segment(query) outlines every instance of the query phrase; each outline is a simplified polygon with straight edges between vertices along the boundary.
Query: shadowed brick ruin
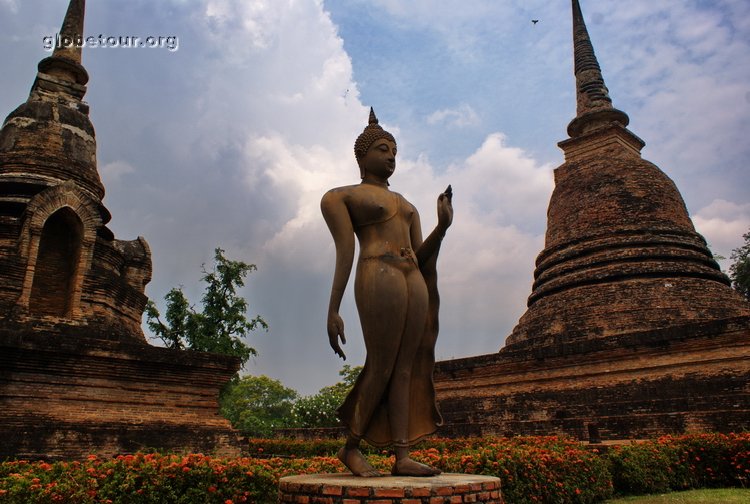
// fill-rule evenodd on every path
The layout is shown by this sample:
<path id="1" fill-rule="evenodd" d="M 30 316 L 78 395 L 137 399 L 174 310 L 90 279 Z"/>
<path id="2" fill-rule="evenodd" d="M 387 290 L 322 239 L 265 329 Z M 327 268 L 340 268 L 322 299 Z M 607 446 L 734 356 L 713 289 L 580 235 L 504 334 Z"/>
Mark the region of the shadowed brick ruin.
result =
<path id="1" fill-rule="evenodd" d="M 573 30 L 578 116 L 567 126 L 570 138 L 558 144 L 565 153 L 565 163 L 555 170 L 555 187 L 549 205 L 545 247 L 538 257 L 528 307 L 499 353 L 438 363 L 435 376 L 441 410 L 447 423 L 444 434 L 542 434 L 567 433 L 580 438 L 630 438 L 699 430 L 734 431 L 750 428 L 750 304 L 730 287 L 730 281 L 720 270 L 702 236 L 696 232 L 682 198 L 673 181 L 655 165 L 641 158 L 642 140 L 627 129 L 628 115 L 612 106 L 577 0 L 573 0 Z"/>
<path id="2" fill-rule="evenodd" d="M 41 60 L 28 100 L 8 115 L 0 131 L 0 438 L 0 458 L 8 456 L 51 457 L 126 452 L 144 447 L 236 451 L 228 422 L 217 415 L 217 391 L 239 369 L 235 358 L 170 350 L 147 345 L 141 327 L 141 319 L 147 299 L 143 290 L 151 278 L 151 255 L 147 242 L 141 237 L 131 241 L 118 240 L 106 226 L 111 216 L 101 201 L 105 192 L 97 170 L 95 134 L 84 98 L 88 75 L 81 63 L 81 47 L 57 47 L 51 56 Z M 60 33 L 73 39 L 83 33 L 85 0 L 71 0 Z"/>

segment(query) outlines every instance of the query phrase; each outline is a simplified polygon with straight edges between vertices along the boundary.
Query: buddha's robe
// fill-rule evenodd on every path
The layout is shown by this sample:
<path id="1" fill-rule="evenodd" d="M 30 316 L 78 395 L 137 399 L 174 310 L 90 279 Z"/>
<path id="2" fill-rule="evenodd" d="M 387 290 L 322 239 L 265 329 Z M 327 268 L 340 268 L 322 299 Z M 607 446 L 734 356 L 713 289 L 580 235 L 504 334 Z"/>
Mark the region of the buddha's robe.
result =
<path id="1" fill-rule="evenodd" d="M 388 392 L 391 375 L 375 368 L 370 362 L 392 359 L 394 363 L 397 358 L 401 341 L 400 335 L 395 335 L 390 344 L 376 346 L 376 350 L 368 348 L 368 356 L 364 367 L 353 388 L 337 412 L 338 416 L 351 434 L 364 439 L 371 444 L 378 447 L 390 445 L 413 445 L 423 438 L 435 432 L 442 423 L 442 419 L 436 404 L 433 374 L 435 360 L 434 353 L 438 330 L 439 295 L 437 285 L 436 261 L 440 247 L 419 269 L 427 287 L 428 301 L 427 314 L 416 355 L 412 362 L 410 388 L 408 440 L 397 440 L 392 437 L 388 413 Z M 375 351 L 390 352 L 388 356 L 375 356 L 370 354 Z"/>

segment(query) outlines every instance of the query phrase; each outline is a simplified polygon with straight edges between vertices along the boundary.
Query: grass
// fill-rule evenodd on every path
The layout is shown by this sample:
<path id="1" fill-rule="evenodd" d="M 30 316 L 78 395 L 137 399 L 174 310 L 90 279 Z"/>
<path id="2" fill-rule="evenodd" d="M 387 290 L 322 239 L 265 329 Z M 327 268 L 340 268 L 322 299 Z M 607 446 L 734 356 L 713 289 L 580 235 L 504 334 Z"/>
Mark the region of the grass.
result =
<path id="1" fill-rule="evenodd" d="M 628 497 L 609 500 L 604 504 L 745 504 L 750 503 L 750 489 L 705 489 L 654 495 Z"/>

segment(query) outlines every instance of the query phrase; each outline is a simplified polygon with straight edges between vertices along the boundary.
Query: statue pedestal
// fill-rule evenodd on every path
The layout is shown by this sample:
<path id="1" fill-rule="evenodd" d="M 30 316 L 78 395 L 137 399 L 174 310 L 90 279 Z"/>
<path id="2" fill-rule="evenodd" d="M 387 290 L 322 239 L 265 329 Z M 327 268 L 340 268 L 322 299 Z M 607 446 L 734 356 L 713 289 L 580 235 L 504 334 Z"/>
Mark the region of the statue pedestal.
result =
<path id="1" fill-rule="evenodd" d="M 427 478 L 416 477 L 390 476 L 371 478 L 356 477 L 349 473 L 343 474 L 321 474 L 292 476 L 281 478 L 279 484 L 279 502 L 283 504 L 466 504 L 472 503 L 503 504 L 499 478 L 486 476 L 449 473 Z"/>

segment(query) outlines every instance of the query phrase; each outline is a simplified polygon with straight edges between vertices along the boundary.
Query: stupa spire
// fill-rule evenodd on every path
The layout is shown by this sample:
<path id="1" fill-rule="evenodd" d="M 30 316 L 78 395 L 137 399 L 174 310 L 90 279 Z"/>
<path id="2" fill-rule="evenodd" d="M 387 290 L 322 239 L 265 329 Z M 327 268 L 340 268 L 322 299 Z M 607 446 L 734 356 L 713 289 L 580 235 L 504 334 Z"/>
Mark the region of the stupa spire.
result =
<path id="1" fill-rule="evenodd" d="M 82 85 L 85 85 L 88 80 L 88 75 L 82 64 L 82 47 L 85 11 L 85 0 L 70 0 L 59 34 L 58 43 L 50 57 L 46 58 L 39 63 L 39 71 Z"/>
<path id="2" fill-rule="evenodd" d="M 65 42 L 71 41 L 71 44 L 63 44 L 55 49 L 53 56 L 65 58 L 79 64 L 82 64 L 81 55 L 81 45 L 75 42 L 82 40 L 83 36 L 85 5 L 85 0 L 71 0 L 60 30 L 60 39 Z"/>
<path id="3" fill-rule="evenodd" d="M 629 119 L 625 113 L 614 108 L 602 75 L 578 0 L 572 0 L 574 63 L 574 72 L 576 80 L 577 110 L 576 118 L 571 122 L 568 128 L 568 132 L 572 138 L 579 135 L 584 131 L 595 129 L 598 125 L 615 121 L 627 126 Z"/>

